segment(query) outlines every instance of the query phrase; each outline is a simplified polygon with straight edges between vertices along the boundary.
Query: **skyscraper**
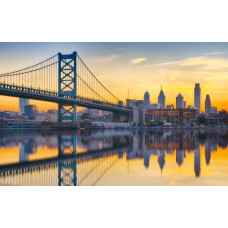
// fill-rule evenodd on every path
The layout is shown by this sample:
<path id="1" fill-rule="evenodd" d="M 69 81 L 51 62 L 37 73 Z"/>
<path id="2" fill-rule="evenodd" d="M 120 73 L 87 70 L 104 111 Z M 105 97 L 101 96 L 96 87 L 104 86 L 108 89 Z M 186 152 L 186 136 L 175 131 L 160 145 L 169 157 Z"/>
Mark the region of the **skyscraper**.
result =
<path id="1" fill-rule="evenodd" d="M 148 91 L 146 91 L 144 95 L 144 103 L 146 107 L 150 105 L 150 95 Z"/>
<path id="2" fill-rule="evenodd" d="M 210 97 L 207 93 L 205 101 L 205 114 L 208 115 L 211 113 L 211 102 Z"/>
<path id="3" fill-rule="evenodd" d="M 165 97 L 164 93 L 162 89 L 162 84 L 161 86 L 161 90 L 158 97 L 158 106 L 160 109 L 164 109 L 165 107 Z"/>
<path id="4" fill-rule="evenodd" d="M 197 108 L 200 113 L 201 96 L 201 90 L 200 85 L 199 83 L 195 83 L 194 94 L 194 107 L 196 110 Z"/>
<path id="5" fill-rule="evenodd" d="M 21 98 L 19 98 L 19 109 L 21 113 L 25 113 L 25 111 L 24 107 L 27 105 L 29 105 L 29 99 Z"/>
<path id="6" fill-rule="evenodd" d="M 186 109 L 187 105 L 185 100 L 184 102 L 184 106 L 183 104 L 184 107 L 182 108 Z"/>
<path id="7" fill-rule="evenodd" d="M 183 96 L 179 93 L 177 97 L 176 98 L 176 109 L 183 109 L 184 105 L 184 100 Z"/>

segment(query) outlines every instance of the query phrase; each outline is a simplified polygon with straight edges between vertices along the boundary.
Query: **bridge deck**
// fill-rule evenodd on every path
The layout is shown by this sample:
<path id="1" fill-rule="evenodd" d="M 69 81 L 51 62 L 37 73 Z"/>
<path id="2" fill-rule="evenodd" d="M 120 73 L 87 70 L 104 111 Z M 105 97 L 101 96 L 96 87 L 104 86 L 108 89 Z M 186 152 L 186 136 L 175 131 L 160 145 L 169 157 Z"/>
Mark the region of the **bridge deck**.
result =
<path id="1" fill-rule="evenodd" d="M 68 105 L 76 104 L 79 106 L 94 109 L 104 110 L 107 111 L 118 112 L 131 113 L 132 109 L 128 107 L 124 106 L 119 106 L 119 105 L 106 102 L 103 102 L 86 98 L 82 97 L 74 97 L 67 95 L 62 95 L 56 92 L 42 90 L 33 88 L 23 87 L 19 86 L 0 83 L 0 95 L 15 97 L 27 98 L 28 99 L 40 100 L 49 102 L 60 103 L 64 103 L 64 105 L 70 104 Z"/>

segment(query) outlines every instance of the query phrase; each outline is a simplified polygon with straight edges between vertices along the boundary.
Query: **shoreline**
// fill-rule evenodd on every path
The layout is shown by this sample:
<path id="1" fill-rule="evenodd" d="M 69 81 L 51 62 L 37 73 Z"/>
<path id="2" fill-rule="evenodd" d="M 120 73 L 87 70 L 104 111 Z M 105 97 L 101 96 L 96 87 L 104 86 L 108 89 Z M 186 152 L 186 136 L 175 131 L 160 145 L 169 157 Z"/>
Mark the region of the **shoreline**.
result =
<path id="1" fill-rule="evenodd" d="M 14 127 L 4 127 L 0 126 L 0 130 L 7 129 L 28 129 L 47 130 L 87 130 L 97 129 L 104 130 L 118 130 L 120 129 L 125 130 L 129 129 L 132 130 L 136 129 L 137 130 L 141 129 L 146 130 L 146 129 L 151 130 L 161 129 L 170 130 L 211 130 L 228 130 L 228 127 L 161 127 L 163 126 L 159 127 L 98 127 L 100 126 L 92 127 L 86 127 L 82 128 L 78 126 L 49 126 L 41 127 L 43 126 L 37 127 Z"/>

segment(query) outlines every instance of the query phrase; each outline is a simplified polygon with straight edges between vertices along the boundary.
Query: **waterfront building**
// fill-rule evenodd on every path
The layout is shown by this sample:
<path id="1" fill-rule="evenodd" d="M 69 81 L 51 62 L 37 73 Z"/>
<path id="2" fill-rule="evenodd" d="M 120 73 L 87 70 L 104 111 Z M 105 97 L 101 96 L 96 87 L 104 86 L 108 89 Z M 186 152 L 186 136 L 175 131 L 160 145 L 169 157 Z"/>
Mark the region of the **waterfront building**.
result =
<path id="1" fill-rule="evenodd" d="M 44 110 L 42 111 L 37 111 L 37 114 L 35 120 L 40 121 L 45 121 L 46 119 L 46 114 Z"/>
<path id="2" fill-rule="evenodd" d="M 150 95 L 148 91 L 146 91 L 144 95 L 144 103 L 146 107 L 150 105 Z"/>
<path id="3" fill-rule="evenodd" d="M 180 92 L 176 98 L 176 108 L 179 109 L 183 109 L 184 105 L 184 100 L 182 99 L 184 99 L 182 95 L 181 96 Z"/>
<path id="4" fill-rule="evenodd" d="M 162 85 L 161 88 L 161 90 L 158 97 L 158 108 L 163 109 L 165 108 L 165 98 L 166 100 L 164 93 L 162 89 Z"/>
<path id="5" fill-rule="evenodd" d="M 166 108 L 167 109 L 174 109 L 174 105 L 172 103 L 171 105 L 167 105 Z"/>
<path id="6" fill-rule="evenodd" d="M 48 110 L 46 114 L 46 118 L 48 122 L 57 122 L 58 120 L 58 111 L 55 109 L 51 109 L 49 110 Z"/>
<path id="7" fill-rule="evenodd" d="M 219 117 L 224 118 L 228 117 L 228 114 L 226 110 L 222 109 L 223 110 L 219 111 Z"/>
<path id="8" fill-rule="evenodd" d="M 217 111 L 217 107 L 211 107 L 211 114 L 217 114 L 218 112 Z"/>
<path id="9" fill-rule="evenodd" d="M 148 124 L 152 123 L 157 124 L 164 122 L 168 122 L 174 125 L 189 125 L 193 123 L 197 123 L 198 119 L 198 113 L 197 109 L 149 109 L 151 110 L 146 110 L 145 115 L 145 122 Z"/>
<path id="10" fill-rule="evenodd" d="M 24 109 L 26 105 L 29 105 L 29 99 L 21 98 L 19 98 L 19 110 L 21 113 L 25 113 L 25 110 Z"/>
<path id="11" fill-rule="evenodd" d="M 121 106 L 123 106 L 123 101 L 118 101 L 118 105 Z"/>
<path id="12" fill-rule="evenodd" d="M 199 83 L 195 83 L 194 94 L 194 108 L 198 110 L 200 113 L 201 99 L 201 90 L 200 85 Z"/>
<path id="13" fill-rule="evenodd" d="M 207 93 L 205 101 L 205 114 L 208 115 L 211 113 L 211 102 L 210 97 Z"/>
<path id="14" fill-rule="evenodd" d="M 37 106 L 35 105 L 26 105 L 24 108 L 25 114 L 28 118 L 29 116 L 29 120 L 35 120 L 37 113 Z"/>

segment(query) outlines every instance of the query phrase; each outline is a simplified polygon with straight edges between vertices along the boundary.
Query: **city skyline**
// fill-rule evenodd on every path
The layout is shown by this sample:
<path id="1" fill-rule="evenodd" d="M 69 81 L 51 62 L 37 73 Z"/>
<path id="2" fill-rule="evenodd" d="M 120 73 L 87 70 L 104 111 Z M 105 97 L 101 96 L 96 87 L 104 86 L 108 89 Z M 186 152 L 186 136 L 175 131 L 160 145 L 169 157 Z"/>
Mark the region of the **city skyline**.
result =
<path id="1" fill-rule="evenodd" d="M 212 106 L 217 106 L 218 110 L 228 109 L 228 103 L 226 99 L 228 76 L 227 78 L 228 64 L 228 43 L 0 43 L 0 72 L 2 73 L 19 69 L 33 64 L 43 60 L 44 57 L 49 57 L 60 51 L 66 53 L 76 50 L 85 60 L 92 69 L 95 75 L 119 98 L 125 101 L 128 97 L 128 87 L 129 89 L 129 99 L 142 99 L 146 90 L 150 93 L 150 103 L 157 103 L 157 99 L 160 89 L 161 83 L 166 97 L 166 104 L 175 104 L 175 100 L 178 93 L 181 93 L 188 105 L 194 106 L 194 89 L 195 83 L 200 83 L 201 91 L 201 110 L 204 111 L 204 103 L 207 94 L 210 94 Z M 0 96 L 1 110 L 12 110 L 16 111 L 19 109 L 18 98 L 5 97 Z M 57 104 L 31 100 L 31 104 L 37 105 L 39 110 L 57 109 Z"/>

